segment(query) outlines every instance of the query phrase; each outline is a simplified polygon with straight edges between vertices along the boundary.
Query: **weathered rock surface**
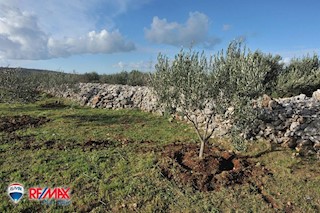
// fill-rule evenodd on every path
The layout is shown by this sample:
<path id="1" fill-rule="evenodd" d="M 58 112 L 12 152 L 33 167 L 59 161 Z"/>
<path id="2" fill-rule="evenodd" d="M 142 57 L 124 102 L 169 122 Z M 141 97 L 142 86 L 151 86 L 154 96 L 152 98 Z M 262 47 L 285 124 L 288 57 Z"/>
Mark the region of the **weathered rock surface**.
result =
<path id="1" fill-rule="evenodd" d="M 276 106 L 271 108 L 262 106 L 261 109 L 263 111 L 262 116 L 263 125 L 259 126 L 260 130 L 258 136 L 268 139 L 275 143 L 277 143 L 290 148 L 294 148 L 302 155 L 308 155 L 317 153 L 320 154 L 320 101 L 318 98 L 317 94 L 320 94 L 320 90 L 316 90 L 313 94 L 312 98 L 309 98 L 302 94 L 298 96 L 273 100 L 271 98 L 270 102 L 277 102 Z"/>
<path id="2" fill-rule="evenodd" d="M 318 101 L 320 101 L 320 89 L 319 89 L 314 92 L 313 93 L 312 98 Z"/>

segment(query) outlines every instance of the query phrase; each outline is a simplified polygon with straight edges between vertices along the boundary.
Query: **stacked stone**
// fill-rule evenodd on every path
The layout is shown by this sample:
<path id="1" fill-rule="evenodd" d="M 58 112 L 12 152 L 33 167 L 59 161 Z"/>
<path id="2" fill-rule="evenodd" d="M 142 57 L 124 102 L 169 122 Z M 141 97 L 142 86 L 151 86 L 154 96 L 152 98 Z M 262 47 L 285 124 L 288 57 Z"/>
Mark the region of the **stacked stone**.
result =
<path id="1" fill-rule="evenodd" d="M 289 98 L 285 98 L 274 100 L 270 99 L 267 108 L 266 106 L 262 107 L 262 113 L 261 120 L 264 122 L 258 127 L 260 131 L 259 130 L 258 136 L 269 139 L 273 142 L 287 147 L 294 148 L 302 155 L 309 155 L 317 153 L 320 154 L 320 90 L 318 90 L 313 93 L 313 97 L 309 98 L 302 94 L 301 95 Z"/>
<path id="2" fill-rule="evenodd" d="M 96 83 L 86 83 L 88 84 L 81 83 L 78 87 L 78 92 L 68 96 L 84 105 L 90 106 L 93 108 L 119 109 L 124 108 L 138 108 L 145 111 L 152 112 L 157 112 L 157 102 L 156 98 L 152 93 L 148 87 L 121 85 L 100 84 Z"/>

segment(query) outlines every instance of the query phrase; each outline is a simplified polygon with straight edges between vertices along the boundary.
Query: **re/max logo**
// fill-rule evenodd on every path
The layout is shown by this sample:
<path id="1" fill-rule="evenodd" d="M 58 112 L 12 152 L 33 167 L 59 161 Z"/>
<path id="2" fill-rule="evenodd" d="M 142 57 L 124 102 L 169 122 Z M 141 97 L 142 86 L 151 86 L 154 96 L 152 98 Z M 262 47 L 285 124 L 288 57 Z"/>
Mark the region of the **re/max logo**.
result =
<path id="1" fill-rule="evenodd" d="M 23 187 L 19 186 L 10 186 L 9 189 L 11 191 L 18 190 L 19 191 L 23 191 Z"/>
<path id="2" fill-rule="evenodd" d="M 47 188 L 49 187 L 42 188 L 38 187 L 40 188 L 29 188 L 29 199 L 32 200 L 39 200 L 50 199 L 61 200 L 65 200 L 70 199 L 70 188 L 63 188 L 59 187 L 55 188 Z"/>

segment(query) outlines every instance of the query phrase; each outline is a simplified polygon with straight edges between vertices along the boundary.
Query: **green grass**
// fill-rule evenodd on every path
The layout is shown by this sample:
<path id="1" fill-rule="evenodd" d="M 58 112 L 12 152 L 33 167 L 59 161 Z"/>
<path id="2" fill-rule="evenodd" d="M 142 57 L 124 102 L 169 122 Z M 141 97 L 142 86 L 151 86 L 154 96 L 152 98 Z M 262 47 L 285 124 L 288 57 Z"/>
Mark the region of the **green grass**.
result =
<path id="1" fill-rule="evenodd" d="M 205 193 L 194 191 L 190 188 L 182 188 L 162 176 L 158 165 L 162 158 L 160 154 L 156 151 L 168 144 L 179 141 L 189 143 L 195 143 L 196 137 L 191 126 L 177 121 L 169 122 L 169 119 L 136 110 L 116 110 L 94 109 L 79 106 L 65 100 L 65 108 L 45 109 L 39 105 L 52 102 L 56 99 L 44 99 L 34 104 L 23 105 L 17 104 L 0 104 L 0 116 L 29 115 L 34 117 L 43 116 L 50 118 L 50 122 L 35 128 L 31 127 L 11 133 L 23 137 L 19 139 L 11 138 L 6 132 L 0 132 L 0 175 L 2 192 L 0 196 L 0 212 L 152 212 L 275 212 L 262 198 L 261 195 L 248 184 L 227 188 Z M 293 158 L 290 150 L 284 149 L 272 152 L 267 152 L 253 160 L 266 166 L 275 175 L 264 185 L 264 190 L 283 208 L 288 202 L 292 203 L 294 212 L 320 212 L 320 163 L 314 159 Z M 27 188 L 37 186 L 71 186 L 71 206 L 45 205 L 35 201 L 29 201 L 26 197 L 16 205 L 12 204 L 5 192 L 11 182 L 20 182 Z M 246 154 L 251 156 L 262 152 L 268 148 L 268 144 L 264 141 L 250 143 Z M 103 142 L 101 146 L 91 147 L 87 146 L 88 141 L 98 141 Z M 216 143 L 231 149 L 226 140 L 211 140 Z M 26 148 L 26 141 L 30 141 L 30 147 Z M 52 140 L 52 144 L 46 144 Z"/>

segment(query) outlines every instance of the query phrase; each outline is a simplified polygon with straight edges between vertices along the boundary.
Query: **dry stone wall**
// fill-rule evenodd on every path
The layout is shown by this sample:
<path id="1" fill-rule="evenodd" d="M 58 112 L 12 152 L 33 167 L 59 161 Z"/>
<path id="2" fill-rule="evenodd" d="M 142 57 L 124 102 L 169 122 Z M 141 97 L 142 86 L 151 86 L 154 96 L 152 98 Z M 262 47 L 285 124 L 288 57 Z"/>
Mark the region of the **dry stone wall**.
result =
<path id="1" fill-rule="evenodd" d="M 256 102 L 262 113 L 261 120 L 261 124 L 252 132 L 256 132 L 255 138 L 265 138 L 275 143 L 295 149 L 302 155 L 308 155 L 318 153 L 320 157 L 320 89 L 314 92 L 312 97 L 307 97 L 303 94 L 294 97 L 278 99 L 273 99 L 265 95 Z M 82 83 L 78 85 L 77 93 L 70 90 L 58 94 L 54 91 L 50 91 L 56 95 L 73 99 L 81 104 L 95 108 L 117 109 L 128 108 L 137 108 L 144 111 L 163 114 L 165 110 L 157 104 L 157 99 L 152 92 L 150 88 L 139 86 L 115 85 L 91 83 Z M 231 120 L 223 119 L 219 115 L 214 118 L 214 121 L 209 128 L 215 128 L 214 137 L 221 136 L 227 134 L 232 125 Z M 206 114 L 199 111 L 195 111 L 193 116 L 197 116 L 198 120 L 205 122 L 206 118 Z M 232 107 L 225 112 L 232 115 Z M 181 116 L 180 119 L 186 119 Z"/>
<path id="2" fill-rule="evenodd" d="M 312 97 L 310 98 L 303 94 L 294 97 L 278 99 L 275 100 L 269 99 L 266 106 L 261 106 L 262 114 L 261 120 L 264 122 L 258 127 L 259 132 L 256 136 L 266 138 L 276 143 L 287 147 L 294 148 L 302 155 L 308 155 L 317 153 L 320 156 L 320 88 L 318 90 L 314 92 Z"/>

